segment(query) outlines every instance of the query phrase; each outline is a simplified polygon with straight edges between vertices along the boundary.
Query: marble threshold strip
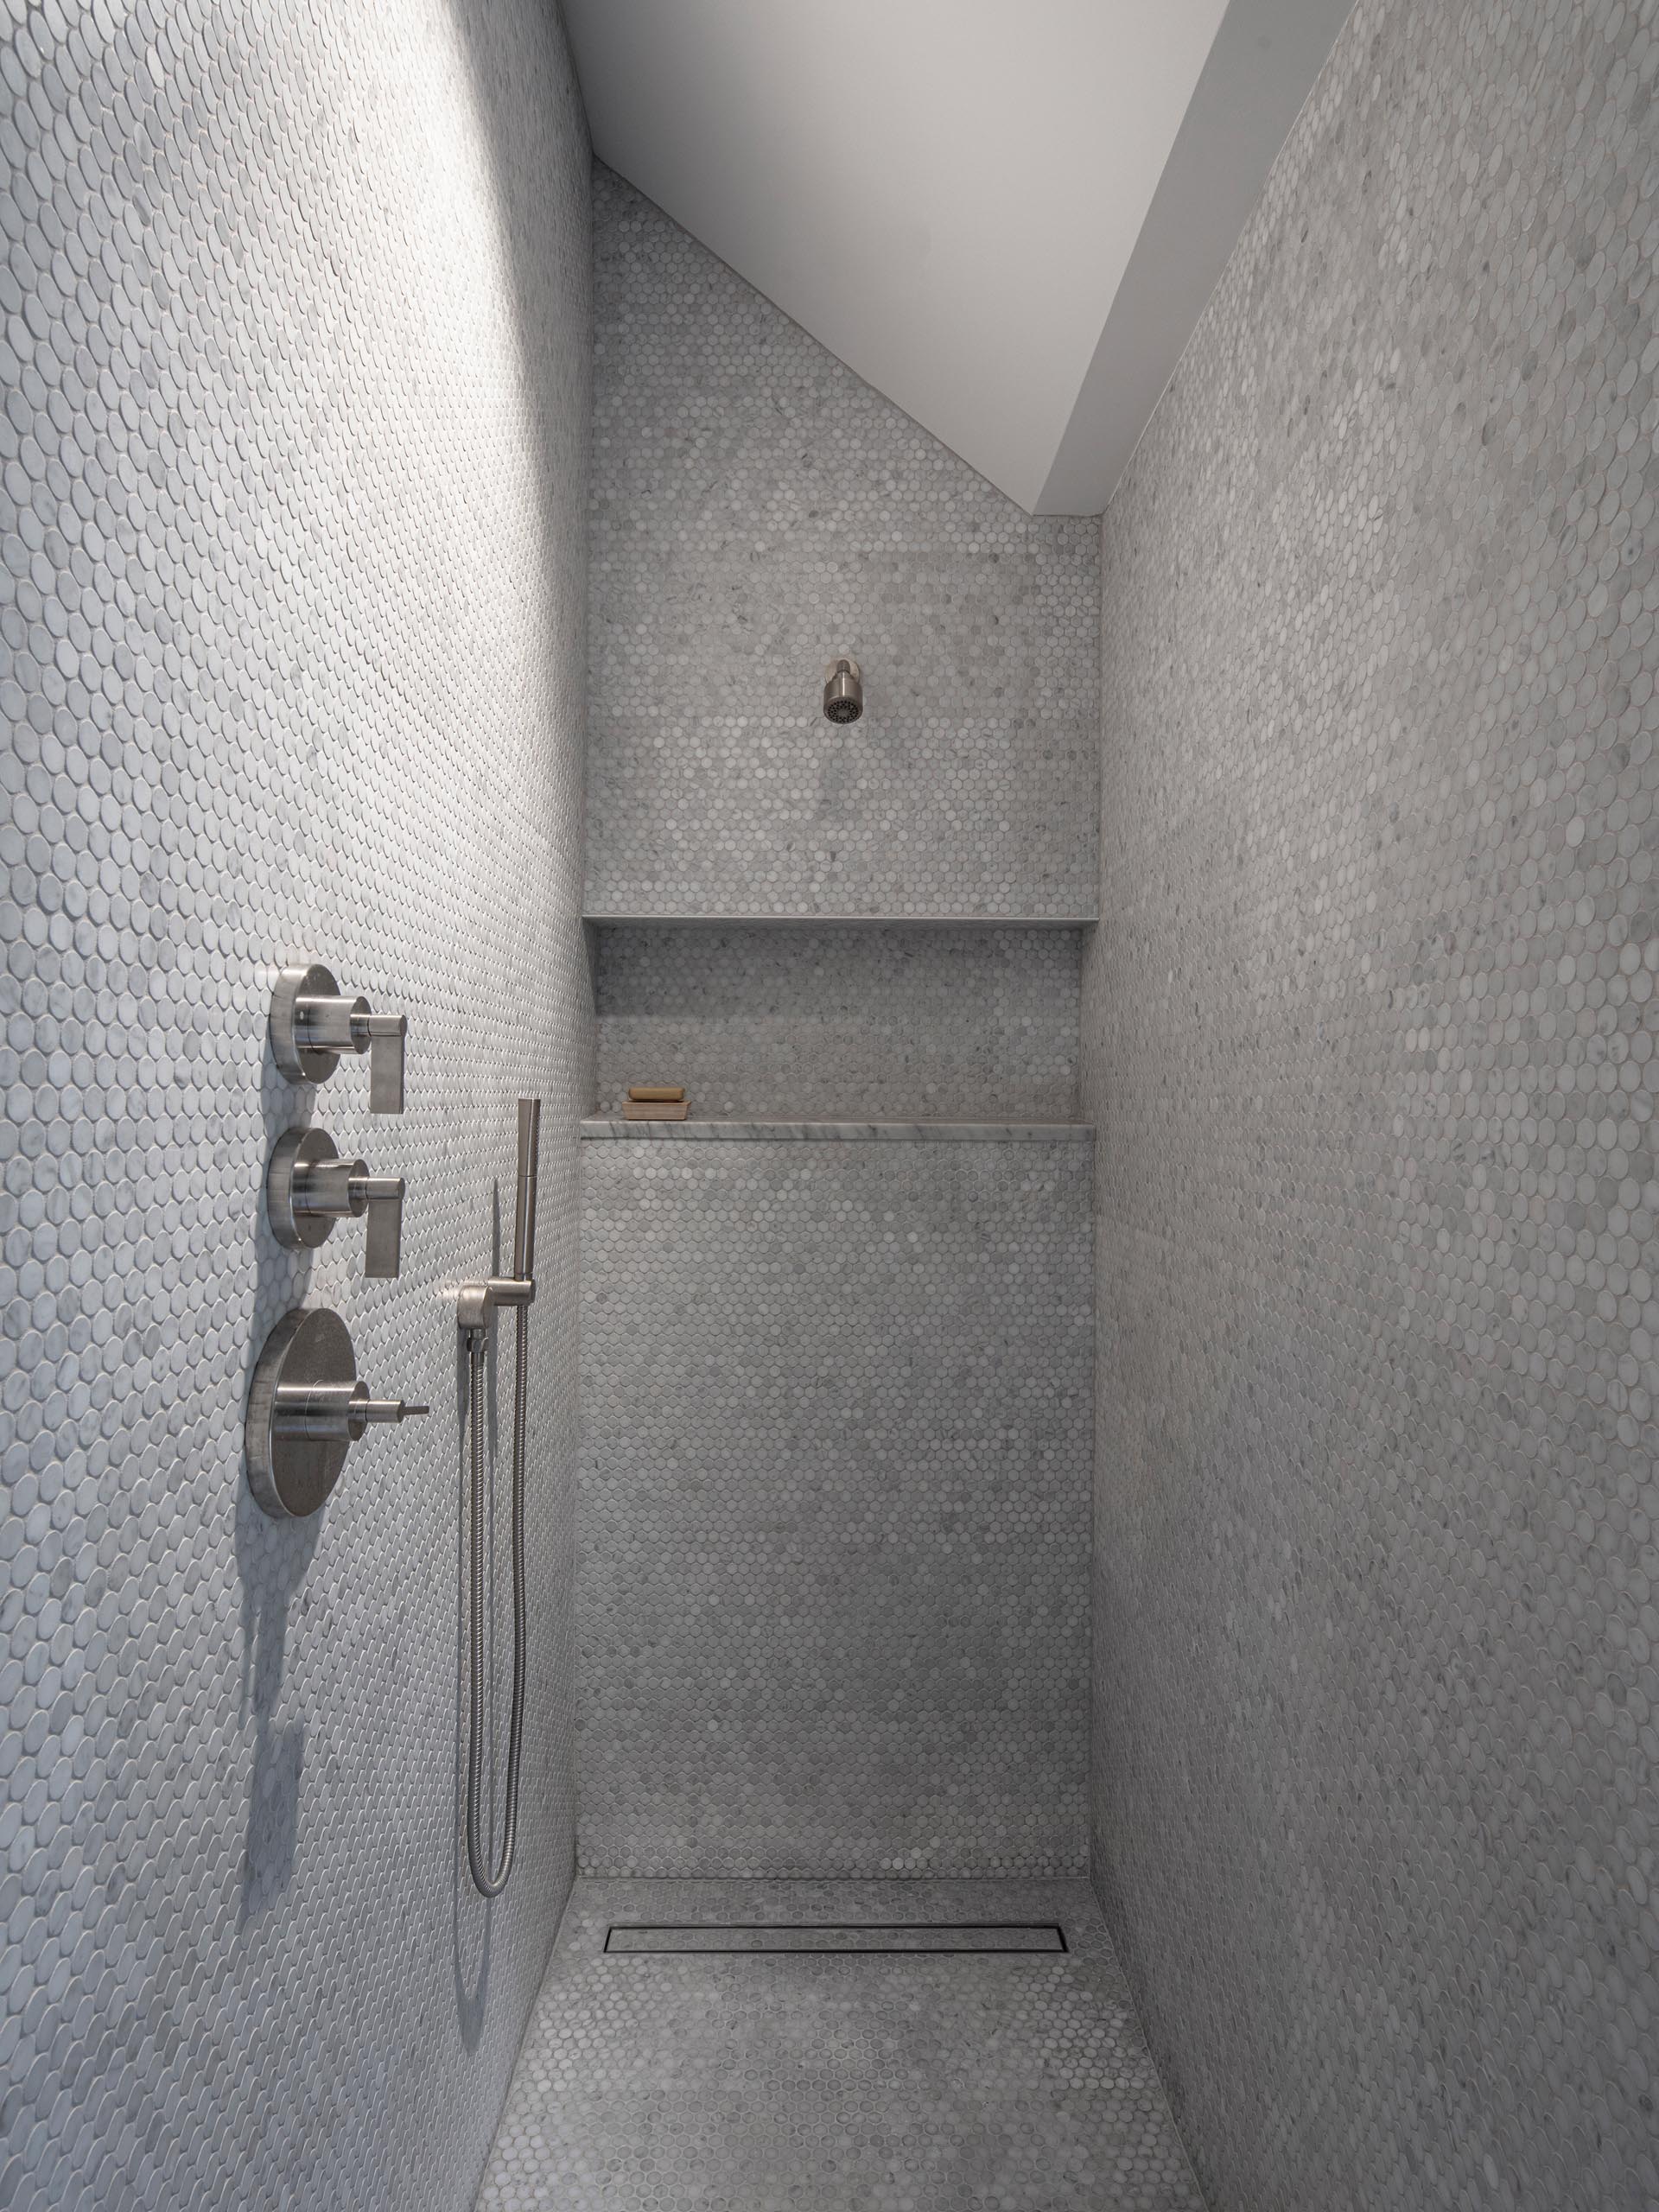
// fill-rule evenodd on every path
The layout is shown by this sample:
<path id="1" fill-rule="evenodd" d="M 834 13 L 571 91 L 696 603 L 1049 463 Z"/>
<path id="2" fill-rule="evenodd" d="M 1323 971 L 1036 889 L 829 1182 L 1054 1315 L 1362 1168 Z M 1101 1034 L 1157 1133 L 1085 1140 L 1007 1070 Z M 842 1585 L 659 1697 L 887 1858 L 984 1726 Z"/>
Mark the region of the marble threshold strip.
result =
<path id="1" fill-rule="evenodd" d="M 619 1117 L 601 1116 L 585 1118 L 580 1125 L 582 1140 L 667 1142 L 727 1141 L 871 1142 L 1091 1143 L 1095 1125 L 1086 1122 L 988 1122 L 915 1120 L 892 1121 L 713 1119 L 672 1122 L 629 1122 Z"/>

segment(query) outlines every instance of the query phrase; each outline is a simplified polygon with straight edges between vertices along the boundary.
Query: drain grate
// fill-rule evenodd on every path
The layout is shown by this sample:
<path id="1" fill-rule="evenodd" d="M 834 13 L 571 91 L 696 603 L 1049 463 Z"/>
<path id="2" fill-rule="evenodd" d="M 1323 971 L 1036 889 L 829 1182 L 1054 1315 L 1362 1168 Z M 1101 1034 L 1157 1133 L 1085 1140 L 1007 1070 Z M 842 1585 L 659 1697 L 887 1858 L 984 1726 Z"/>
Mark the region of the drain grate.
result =
<path id="1" fill-rule="evenodd" d="M 1064 1954 L 1068 1948 L 1062 1927 L 1058 1923 L 828 1923 L 612 1924 L 607 1929 L 604 1949 L 609 1955 L 797 1955 L 804 1954 L 861 1955 L 985 1954 Z"/>

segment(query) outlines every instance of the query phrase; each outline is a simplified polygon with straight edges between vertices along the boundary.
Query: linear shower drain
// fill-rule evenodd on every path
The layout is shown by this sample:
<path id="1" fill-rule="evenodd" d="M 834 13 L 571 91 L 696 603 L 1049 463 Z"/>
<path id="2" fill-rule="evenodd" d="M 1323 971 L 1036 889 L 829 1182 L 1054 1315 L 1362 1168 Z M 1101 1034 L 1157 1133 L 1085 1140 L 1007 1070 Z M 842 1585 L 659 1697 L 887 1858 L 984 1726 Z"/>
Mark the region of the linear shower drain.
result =
<path id="1" fill-rule="evenodd" d="M 1065 1953 L 1068 1948 L 1062 1927 L 1058 1923 L 828 1923 L 612 1924 L 607 1928 L 604 1951 L 612 1955 L 796 1955 L 812 1953 L 856 1955 Z"/>

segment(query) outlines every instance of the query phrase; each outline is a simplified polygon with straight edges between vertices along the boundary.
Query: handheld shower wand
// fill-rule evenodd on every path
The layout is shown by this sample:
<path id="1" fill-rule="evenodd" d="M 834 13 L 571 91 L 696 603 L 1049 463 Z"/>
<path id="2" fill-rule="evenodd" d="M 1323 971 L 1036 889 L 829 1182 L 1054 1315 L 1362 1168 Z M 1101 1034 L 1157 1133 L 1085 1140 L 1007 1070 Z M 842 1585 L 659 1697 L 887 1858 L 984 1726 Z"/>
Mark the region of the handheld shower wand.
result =
<path id="1" fill-rule="evenodd" d="M 458 1322 L 467 1354 L 470 1444 L 469 1621 L 469 1735 L 466 1842 L 474 1886 L 487 1899 L 501 1895 L 512 1873 L 516 1842 L 524 1701 L 526 1586 L 524 1563 L 525 1450 L 528 1381 L 527 1311 L 535 1296 L 534 1255 L 541 1102 L 537 1098 L 518 1101 L 517 1185 L 511 1275 L 463 1283 L 458 1297 Z M 513 1656 L 505 1797 L 499 1859 L 488 1841 L 483 1809 L 486 1584 L 484 1534 L 487 1489 L 484 1423 L 485 1382 L 492 1315 L 501 1306 L 515 1309 L 515 1354 L 512 1429 L 511 1567 L 512 1581 Z"/>

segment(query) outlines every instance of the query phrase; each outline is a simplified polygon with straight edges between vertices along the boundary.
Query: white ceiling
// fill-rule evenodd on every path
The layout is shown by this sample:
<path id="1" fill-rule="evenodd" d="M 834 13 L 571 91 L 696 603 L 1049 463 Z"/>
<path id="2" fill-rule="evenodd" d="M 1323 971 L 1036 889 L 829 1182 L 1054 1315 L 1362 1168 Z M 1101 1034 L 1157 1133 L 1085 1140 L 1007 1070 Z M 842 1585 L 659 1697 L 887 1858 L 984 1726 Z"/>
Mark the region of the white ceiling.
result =
<path id="1" fill-rule="evenodd" d="M 1351 0 L 563 0 L 597 154 L 867 379 L 1029 512 L 1093 513 L 1105 505 Z"/>

